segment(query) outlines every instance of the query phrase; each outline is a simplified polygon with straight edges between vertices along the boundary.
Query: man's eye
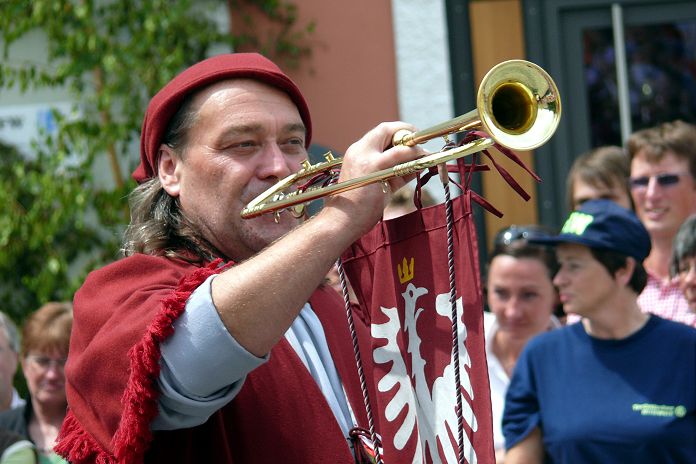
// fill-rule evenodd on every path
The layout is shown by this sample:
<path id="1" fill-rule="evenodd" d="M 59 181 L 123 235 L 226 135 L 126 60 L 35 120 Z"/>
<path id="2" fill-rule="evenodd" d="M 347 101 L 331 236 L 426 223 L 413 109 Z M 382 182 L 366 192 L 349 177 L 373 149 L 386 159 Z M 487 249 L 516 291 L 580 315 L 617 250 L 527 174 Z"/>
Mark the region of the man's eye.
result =
<path id="1" fill-rule="evenodd" d="M 259 145 L 254 141 L 249 140 L 247 141 L 238 142 L 230 144 L 227 150 L 230 154 L 238 153 L 239 154 L 248 154 L 255 151 Z"/>
<path id="2" fill-rule="evenodd" d="M 281 145 L 282 149 L 286 154 L 291 155 L 305 155 L 306 151 L 304 147 L 304 140 L 300 138 L 293 138 L 286 141 Z"/>

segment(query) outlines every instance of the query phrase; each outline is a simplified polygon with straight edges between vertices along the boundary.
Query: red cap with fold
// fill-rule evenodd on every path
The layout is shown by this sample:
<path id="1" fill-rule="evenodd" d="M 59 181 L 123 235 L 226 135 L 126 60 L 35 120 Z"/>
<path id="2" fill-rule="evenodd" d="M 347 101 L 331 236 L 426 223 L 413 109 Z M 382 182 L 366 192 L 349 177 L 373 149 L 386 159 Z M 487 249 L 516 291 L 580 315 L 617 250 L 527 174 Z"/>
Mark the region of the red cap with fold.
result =
<path id="1" fill-rule="evenodd" d="M 141 162 L 132 175 L 139 184 L 153 177 L 157 170 L 157 157 L 164 133 L 171 119 L 187 96 L 196 91 L 216 82 L 233 78 L 245 78 L 257 80 L 286 92 L 297 107 L 306 129 L 306 139 L 305 146 L 309 148 L 312 132 L 311 119 L 307 104 L 297 85 L 270 60 L 257 53 L 235 53 L 215 56 L 193 65 L 178 75 L 162 88 L 151 100 L 146 111 L 141 132 Z"/>

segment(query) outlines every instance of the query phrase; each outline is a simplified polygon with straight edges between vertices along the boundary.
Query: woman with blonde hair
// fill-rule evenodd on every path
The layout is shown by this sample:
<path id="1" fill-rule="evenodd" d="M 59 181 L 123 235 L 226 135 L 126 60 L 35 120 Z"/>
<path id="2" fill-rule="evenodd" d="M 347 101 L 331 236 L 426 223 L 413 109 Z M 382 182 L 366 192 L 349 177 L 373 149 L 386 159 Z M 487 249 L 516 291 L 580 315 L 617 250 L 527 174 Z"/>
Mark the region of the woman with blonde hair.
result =
<path id="1" fill-rule="evenodd" d="M 41 464 L 53 464 L 65 462 L 52 450 L 66 413 L 67 403 L 65 388 L 64 368 L 68 352 L 73 316 L 71 303 L 51 302 L 44 305 L 28 317 L 23 327 L 20 353 L 22 370 L 26 379 L 29 392 L 29 396 L 26 405 L 0 414 L 0 427 L 11 430 L 25 437 L 35 445 Z"/>

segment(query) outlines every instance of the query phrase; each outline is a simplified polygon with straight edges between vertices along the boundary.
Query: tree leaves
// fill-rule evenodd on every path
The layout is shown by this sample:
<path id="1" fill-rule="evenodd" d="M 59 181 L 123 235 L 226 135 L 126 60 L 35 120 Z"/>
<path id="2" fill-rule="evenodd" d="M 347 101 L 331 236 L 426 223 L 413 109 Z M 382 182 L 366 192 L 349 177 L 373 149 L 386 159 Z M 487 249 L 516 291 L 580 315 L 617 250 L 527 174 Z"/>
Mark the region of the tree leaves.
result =
<path id="1" fill-rule="evenodd" d="M 218 18 L 249 5 L 260 8 L 273 21 L 282 25 L 275 39 L 276 48 L 293 62 L 310 51 L 302 42 L 310 28 L 296 31 L 296 8 L 288 2 L 273 0 L 224 1 L 220 0 L 156 0 L 144 2 L 128 0 L 1 0 L 0 5 L 0 37 L 3 43 L 0 65 L 0 89 L 17 86 L 22 93 L 45 88 L 66 89 L 75 104 L 69 114 L 53 113 L 57 130 L 44 133 L 34 142 L 32 153 L 21 153 L 6 141 L 0 143 L 0 269 L 3 276 L 0 286 L 1 307 L 18 321 L 48 300 L 70 300 L 88 271 L 116 257 L 121 233 L 128 221 L 127 194 L 135 185 L 128 177 L 138 162 L 138 137 L 144 111 L 150 97 L 182 69 L 216 51 L 231 50 L 241 37 L 231 35 Z M 17 57 L 11 53 L 13 44 L 37 31 L 45 37 L 46 48 L 36 57 Z"/>

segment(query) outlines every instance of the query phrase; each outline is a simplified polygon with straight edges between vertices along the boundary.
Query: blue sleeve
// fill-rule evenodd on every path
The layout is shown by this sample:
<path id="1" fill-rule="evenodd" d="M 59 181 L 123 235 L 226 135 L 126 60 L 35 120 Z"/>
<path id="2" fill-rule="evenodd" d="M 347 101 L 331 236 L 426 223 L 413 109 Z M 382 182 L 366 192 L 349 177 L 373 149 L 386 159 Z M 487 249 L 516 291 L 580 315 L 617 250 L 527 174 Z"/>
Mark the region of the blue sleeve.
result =
<path id="1" fill-rule="evenodd" d="M 523 350 L 516 364 L 506 396 L 502 425 L 506 450 L 510 448 L 527 437 L 535 427 L 540 426 L 540 410 L 537 393 L 537 389 L 530 352 L 530 343 Z"/>
<path id="2" fill-rule="evenodd" d="M 158 384 L 160 389 L 159 413 L 151 425 L 152 430 L 167 430 L 192 427 L 203 423 L 214 413 L 234 398 L 241 388 L 247 374 L 268 360 L 268 356 L 259 358 L 251 354 L 231 336 L 222 322 L 212 301 L 211 282 L 215 276 L 211 276 L 193 292 L 186 305 L 186 309 L 176 322 L 174 334 L 161 345 L 161 370 Z"/>

